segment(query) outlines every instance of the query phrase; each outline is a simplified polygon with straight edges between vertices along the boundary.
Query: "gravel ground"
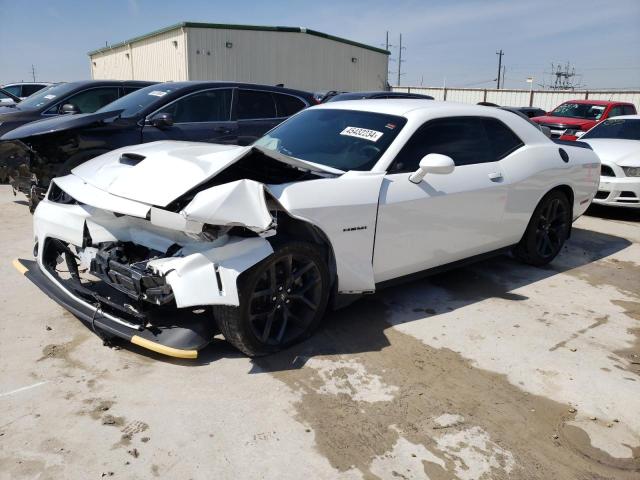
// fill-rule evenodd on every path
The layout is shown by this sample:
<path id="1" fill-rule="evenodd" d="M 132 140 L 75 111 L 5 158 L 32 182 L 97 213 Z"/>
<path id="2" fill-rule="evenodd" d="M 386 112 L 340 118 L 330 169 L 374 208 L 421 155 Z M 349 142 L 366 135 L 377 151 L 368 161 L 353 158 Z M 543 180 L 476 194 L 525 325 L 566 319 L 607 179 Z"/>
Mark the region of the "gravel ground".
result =
<path id="1" fill-rule="evenodd" d="M 251 361 L 218 339 L 195 361 L 182 361 L 155 355 L 133 346 L 104 347 L 100 339 L 21 276 L 10 264 L 14 258 L 31 258 L 31 217 L 21 199 L 12 196 L 7 186 L 0 186 L 0 308 L 0 479 L 174 478 L 179 479 L 465 479 L 637 479 L 640 475 L 640 214 L 627 211 L 597 209 L 579 220 L 563 253 L 546 269 L 526 267 L 506 256 L 379 292 L 329 316 L 313 339 L 278 355 Z"/>

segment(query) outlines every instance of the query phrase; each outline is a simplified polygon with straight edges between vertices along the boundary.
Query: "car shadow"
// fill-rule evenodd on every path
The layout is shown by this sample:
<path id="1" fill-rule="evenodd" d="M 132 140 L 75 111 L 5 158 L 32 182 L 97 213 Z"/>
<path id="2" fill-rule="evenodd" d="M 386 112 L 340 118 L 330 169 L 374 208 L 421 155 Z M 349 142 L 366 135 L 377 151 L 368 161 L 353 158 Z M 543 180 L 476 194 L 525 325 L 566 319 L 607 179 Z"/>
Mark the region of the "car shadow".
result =
<path id="1" fill-rule="evenodd" d="M 302 368 L 310 358 L 319 356 L 362 353 L 382 350 L 391 345 L 385 332 L 394 325 L 417 321 L 437 321 L 438 316 L 490 298 L 499 298 L 515 302 L 527 300 L 528 297 L 513 291 L 555 275 L 585 266 L 629 247 L 632 243 L 624 238 L 574 227 L 571 238 L 565 245 L 562 252 L 550 265 L 540 268 L 524 265 L 509 255 L 503 255 L 422 279 L 383 289 L 372 295 L 366 296 L 349 306 L 340 310 L 328 312 L 319 328 L 312 337 L 277 354 L 251 359 L 251 374 L 297 369 Z M 211 344 L 199 352 L 198 360 L 173 359 L 127 345 L 141 354 L 165 362 L 193 367 L 207 365 L 222 358 L 235 358 L 243 356 L 218 336 Z"/>
<path id="2" fill-rule="evenodd" d="M 640 221 L 640 208 L 613 207 L 596 204 L 591 204 L 585 213 L 585 215 L 596 217 L 604 219 L 624 221 L 633 221 L 637 222 Z"/>
<path id="3" fill-rule="evenodd" d="M 13 203 L 20 205 L 28 206 L 29 205 L 28 201 L 24 200 L 13 200 Z"/>

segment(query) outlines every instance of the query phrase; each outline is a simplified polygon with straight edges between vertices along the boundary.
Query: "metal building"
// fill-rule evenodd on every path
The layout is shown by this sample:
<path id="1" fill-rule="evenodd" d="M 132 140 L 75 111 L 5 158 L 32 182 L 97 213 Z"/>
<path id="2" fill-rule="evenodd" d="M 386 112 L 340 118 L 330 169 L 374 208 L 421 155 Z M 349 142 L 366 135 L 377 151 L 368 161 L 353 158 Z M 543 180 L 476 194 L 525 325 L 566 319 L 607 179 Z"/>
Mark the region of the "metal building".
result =
<path id="1" fill-rule="evenodd" d="M 127 79 L 165 81 L 194 80 L 227 80 L 274 85 L 283 84 L 288 87 L 312 91 L 332 90 L 349 91 L 386 89 L 389 51 L 304 28 L 214 24 L 184 22 L 89 53 L 92 79 Z"/>

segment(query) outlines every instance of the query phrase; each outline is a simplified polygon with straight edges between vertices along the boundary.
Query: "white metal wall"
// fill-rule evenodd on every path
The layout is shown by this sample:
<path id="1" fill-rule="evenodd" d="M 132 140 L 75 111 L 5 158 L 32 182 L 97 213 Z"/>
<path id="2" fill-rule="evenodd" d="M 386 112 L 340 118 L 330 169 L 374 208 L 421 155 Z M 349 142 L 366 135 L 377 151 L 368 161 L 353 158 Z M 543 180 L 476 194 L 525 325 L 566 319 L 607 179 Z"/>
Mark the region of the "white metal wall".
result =
<path id="1" fill-rule="evenodd" d="M 91 65 L 91 73 L 93 79 L 109 79 L 128 80 L 133 79 L 131 66 L 131 62 L 127 59 L 126 54 L 130 52 L 130 45 L 125 45 L 106 52 L 94 54 L 90 59 Z"/>
<path id="2" fill-rule="evenodd" d="M 92 79 L 129 79 L 155 81 L 173 81 L 187 80 L 187 62 L 185 56 L 185 46 L 186 35 L 180 28 L 99 53 L 91 56 Z"/>
<path id="3" fill-rule="evenodd" d="M 467 89 L 424 87 L 403 87 L 393 87 L 393 91 L 399 91 L 425 94 L 433 96 L 437 100 L 443 100 L 467 103 L 477 103 L 483 101 L 491 102 L 503 106 L 530 106 L 538 107 L 547 111 L 551 110 L 561 103 L 570 100 L 583 99 L 619 101 L 633 103 L 640 112 L 640 91 L 576 91 L 572 92 L 554 91 L 505 90 L 485 89 Z"/>
<path id="4" fill-rule="evenodd" d="M 187 28 L 188 44 L 188 71 L 190 80 L 228 80 L 275 85 L 281 83 L 288 87 L 312 91 L 329 90 L 364 90 L 383 89 L 387 80 L 388 60 L 387 55 L 360 47 L 304 33 L 294 32 L 213 29 L 207 28 Z M 232 43 L 230 48 L 226 47 L 227 42 Z"/>
<path id="5" fill-rule="evenodd" d="M 310 34 L 295 32 L 221 29 L 188 27 L 184 29 L 179 28 L 92 55 L 91 60 L 92 79 L 128 79 L 161 81 L 180 80 L 218 80 L 237 81 L 275 85 L 281 83 L 288 87 L 312 91 L 333 90 L 355 91 L 384 89 L 387 80 L 388 58 L 386 54 Z"/>

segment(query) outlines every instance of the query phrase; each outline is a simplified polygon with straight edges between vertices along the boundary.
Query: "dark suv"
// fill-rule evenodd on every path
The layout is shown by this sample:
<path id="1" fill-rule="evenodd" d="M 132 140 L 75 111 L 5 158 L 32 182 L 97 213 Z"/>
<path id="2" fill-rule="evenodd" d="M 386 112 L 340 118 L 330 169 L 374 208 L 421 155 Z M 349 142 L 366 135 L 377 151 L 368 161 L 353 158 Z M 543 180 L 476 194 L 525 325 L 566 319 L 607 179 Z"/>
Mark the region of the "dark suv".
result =
<path id="1" fill-rule="evenodd" d="M 91 114 L 55 118 L 29 124 L 13 130 L 0 137 L 0 163 L 5 163 L 11 172 L 11 183 L 15 189 L 28 195 L 32 210 L 45 192 L 52 178 L 69 173 L 72 168 L 98 155 L 123 146 L 162 140 L 179 140 L 248 145 L 289 116 L 315 103 L 311 93 L 271 86 L 225 82 L 169 82 L 143 88 L 110 104 Z"/>
<path id="2" fill-rule="evenodd" d="M 19 103 L 8 107 L 0 107 L 0 136 L 24 124 L 38 120 L 49 119 L 63 114 L 92 113 L 104 106 L 118 99 L 143 87 L 151 85 L 156 82 L 128 81 L 102 81 L 90 80 L 55 84 L 38 91 Z"/>

